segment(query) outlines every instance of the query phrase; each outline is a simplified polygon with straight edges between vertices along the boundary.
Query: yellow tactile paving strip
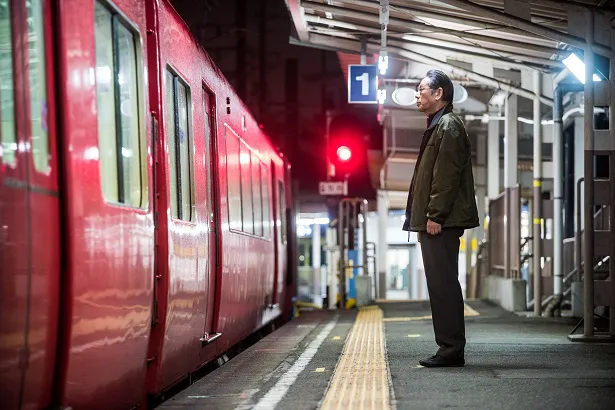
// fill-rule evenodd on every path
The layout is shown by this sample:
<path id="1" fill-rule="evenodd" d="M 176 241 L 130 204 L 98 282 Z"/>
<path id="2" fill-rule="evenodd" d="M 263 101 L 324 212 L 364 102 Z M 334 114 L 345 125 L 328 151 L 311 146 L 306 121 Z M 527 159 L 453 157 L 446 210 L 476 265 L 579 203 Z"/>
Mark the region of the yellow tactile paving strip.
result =
<path id="1" fill-rule="evenodd" d="M 368 409 L 389 410 L 391 406 L 387 360 L 385 346 L 385 338 L 383 320 L 383 311 L 379 308 L 374 306 L 360 309 L 337 366 L 327 392 L 320 408 L 324 410 L 341 409 Z"/>
<path id="2" fill-rule="evenodd" d="M 426 316 L 404 317 L 392 317 L 383 319 L 384 322 L 403 322 L 414 321 L 427 320 L 432 319 L 432 315 L 424 315 Z M 479 316 L 480 314 L 475 310 L 468 305 L 464 303 L 464 317 L 468 317 Z"/>

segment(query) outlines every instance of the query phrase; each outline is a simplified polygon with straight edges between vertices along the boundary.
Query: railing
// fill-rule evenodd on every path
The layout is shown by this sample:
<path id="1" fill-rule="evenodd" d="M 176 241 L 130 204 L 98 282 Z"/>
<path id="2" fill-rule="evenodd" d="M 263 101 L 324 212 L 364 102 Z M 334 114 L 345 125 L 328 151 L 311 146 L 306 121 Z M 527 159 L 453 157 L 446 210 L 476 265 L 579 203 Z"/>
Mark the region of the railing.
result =
<path id="1" fill-rule="evenodd" d="M 585 263 L 582 248 L 583 239 L 585 231 L 581 229 L 581 205 L 582 201 L 581 192 L 581 185 L 584 181 L 584 178 L 580 178 L 577 182 L 577 197 L 576 210 L 577 224 L 575 238 L 568 238 L 563 241 L 563 252 L 562 271 L 564 271 L 562 300 L 557 302 L 558 306 L 554 306 L 551 310 L 561 308 L 560 304 L 571 305 L 572 282 L 581 281 L 583 277 L 583 268 Z M 609 219 L 608 208 L 602 205 L 593 216 L 593 224 L 594 230 L 607 230 L 609 227 Z M 610 263 L 610 256 L 603 258 L 594 258 L 593 262 L 595 279 L 599 280 L 608 278 L 608 263 Z M 552 295 L 544 301 L 548 303 L 555 297 Z"/>
<path id="2" fill-rule="evenodd" d="M 490 202 L 489 207 L 489 224 L 487 233 L 490 273 L 509 278 L 518 278 L 521 276 L 520 269 L 520 263 L 521 259 L 520 250 L 520 210 L 519 185 L 503 192 L 495 199 Z"/>
<path id="3" fill-rule="evenodd" d="M 466 291 L 466 297 L 470 299 L 480 298 L 482 278 L 488 274 L 489 265 L 488 254 L 488 242 L 484 239 L 478 246 L 476 256 L 476 262 L 471 271 L 470 275 L 466 279 L 467 286 Z"/>

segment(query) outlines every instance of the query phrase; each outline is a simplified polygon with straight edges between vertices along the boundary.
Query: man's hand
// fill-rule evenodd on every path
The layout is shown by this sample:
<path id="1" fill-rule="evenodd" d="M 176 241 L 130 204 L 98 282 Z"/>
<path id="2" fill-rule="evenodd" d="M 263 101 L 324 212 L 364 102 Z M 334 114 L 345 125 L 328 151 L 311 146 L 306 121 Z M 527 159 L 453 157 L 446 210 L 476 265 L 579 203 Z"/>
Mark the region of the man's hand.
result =
<path id="1" fill-rule="evenodd" d="M 427 233 L 428 233 L 432 235 L 436 235 L 440 234 L 442 229 L 441 225 L 431 220 L 427 221 L 426 229 Z"/>

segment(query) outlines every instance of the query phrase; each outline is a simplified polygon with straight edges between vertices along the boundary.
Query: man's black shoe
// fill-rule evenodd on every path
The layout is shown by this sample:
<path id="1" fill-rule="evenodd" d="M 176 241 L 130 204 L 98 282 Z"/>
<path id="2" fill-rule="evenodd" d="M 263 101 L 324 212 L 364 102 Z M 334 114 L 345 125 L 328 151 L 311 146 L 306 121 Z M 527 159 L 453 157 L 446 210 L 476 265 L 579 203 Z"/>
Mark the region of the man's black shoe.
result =
<path id="1" fill-rule="evenodd" d="M 427 359 L 419 360 L 419 364 L 425 367 L 462 367 L 466 364 L 463 358 L 451 359 L 447 359 L 437 355 L 435 355 Z"/>

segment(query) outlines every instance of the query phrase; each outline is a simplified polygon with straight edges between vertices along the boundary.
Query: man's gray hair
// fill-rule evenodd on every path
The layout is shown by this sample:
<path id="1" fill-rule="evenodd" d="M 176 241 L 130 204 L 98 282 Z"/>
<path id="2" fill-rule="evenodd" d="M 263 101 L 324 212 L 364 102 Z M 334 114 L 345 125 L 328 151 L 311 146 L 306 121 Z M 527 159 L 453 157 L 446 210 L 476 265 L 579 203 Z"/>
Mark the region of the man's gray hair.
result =
<path id="1" fill-rule="evenodd" d="M 449 77 L 443 72 L 439 70 L 432 69 L 427 72 L 426 77 L 428 80 L 430 90 L 435 90 L 442 87 L 443 91 L 442 100 L 448 102 L 453 102 L 454 90 L 453 84 Z"/>

